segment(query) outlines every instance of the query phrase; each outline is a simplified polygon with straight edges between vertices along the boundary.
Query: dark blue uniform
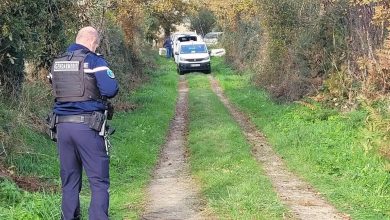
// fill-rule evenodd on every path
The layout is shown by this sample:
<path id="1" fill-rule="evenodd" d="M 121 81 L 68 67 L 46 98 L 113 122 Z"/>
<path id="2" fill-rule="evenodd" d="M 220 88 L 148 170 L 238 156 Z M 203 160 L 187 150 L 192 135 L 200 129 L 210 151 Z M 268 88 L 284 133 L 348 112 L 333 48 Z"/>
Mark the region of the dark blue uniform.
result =
<path id="1" fill-rule="evenodd" d="M 62 183 L 62 219 L 80 219 L 80 209 L 79 194 L 81 190 L 82 182 L 82 169 L 84 166 L 89 182 L 92 195 L 89 210 L 89 219 L 93 220 L 108 219 L 109 195 L 109 157 L 107 155 L 103 137 L 99 136 L 99 132 L 91 129 L 87 124 L 81 123 L 66 123 L 57 123 L 57 145 L 59 154 L 61 171 L 60 172 Z M 90 51 L 85 59 L 84 64 L 84 73 L 93 75 L 96 79 L 97 86 L 101 95 L 110 98 L 114 97 L 117 93 L 119 89 L 118 84 L 113 73 L 109 68 L 104 58 Z M 54 111 L 58 116 L 81 115 L 88 115 L 95 111 L 103 112 L 106 108 L 105 104 L 97 100 L 90 100 L 79 102 L 55 102 Z M 78 44 L 73 44 L 68 48 L 68 52 L 70 52 L 82 49 L 89 50 L 85 47 Z"/>
<path id="2" fill-rule="evenodd" d="M 172 52 L 173 50 L 172 45 L 173 47 L 173 42 L 171 38 L 172 37 L 167 37 L 164 42 L 163 47 L 167 48 L 166 49 L 166 56 L 167 58 L 171 58 L 172 56 Z"/>

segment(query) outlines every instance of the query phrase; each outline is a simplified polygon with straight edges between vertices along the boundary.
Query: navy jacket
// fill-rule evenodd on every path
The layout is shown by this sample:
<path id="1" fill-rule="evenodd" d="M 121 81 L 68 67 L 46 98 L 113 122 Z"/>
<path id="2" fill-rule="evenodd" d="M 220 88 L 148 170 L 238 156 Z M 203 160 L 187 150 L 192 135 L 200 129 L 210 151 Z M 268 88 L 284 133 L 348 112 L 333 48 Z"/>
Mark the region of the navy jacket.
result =
<path id="1" fill-rule="evenodd" d="M 173 42 L 171 38 L 169 37 L 167 37 L 164 42 L 163 47 L 166 48 L 171 48 L 173 44 Z"/>
<path id="2" fill-rule="evenodd" d="M 103 57 L 92 52 L 87 55 L 87 56 L 84 62 L 88 64 L 88 68 L 83 70 L 87 74 L 91 74 L 95 76 L 99 90 L 101 95 L 110 98 L 114 97 L 119 91 L 119 86 L 117 81 L 113 73 L 108 67 L 107 63 Z M 91 101 L 75 102 L 56 102 L 54 106 L 54 112 L 58 115 L 72 115 L 92 113 L 94 111 L 104 111 L 107 107 L 102 103 L 98 101 L 92 100 Z M 73 44 L 69 46 L 67 51 L 70 52 L 75 51 L 81 49 L 89 49 L 79 44 Z"/>

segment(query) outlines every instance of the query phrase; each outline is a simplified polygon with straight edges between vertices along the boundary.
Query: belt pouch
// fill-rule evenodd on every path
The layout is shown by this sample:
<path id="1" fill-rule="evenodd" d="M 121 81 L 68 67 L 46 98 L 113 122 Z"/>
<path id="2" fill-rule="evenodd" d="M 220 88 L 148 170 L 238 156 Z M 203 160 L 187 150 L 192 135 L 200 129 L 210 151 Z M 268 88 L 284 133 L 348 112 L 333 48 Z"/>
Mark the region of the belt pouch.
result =
<path id="1" fill-rule="evenodd" d="M 104 114 L 96 111 L 92 113 L 91 118 L 89 122 L 89 127 L 94 130 L 96 131 L 100 131 L 104 123 L 105 119 L 106 119 Z"/>

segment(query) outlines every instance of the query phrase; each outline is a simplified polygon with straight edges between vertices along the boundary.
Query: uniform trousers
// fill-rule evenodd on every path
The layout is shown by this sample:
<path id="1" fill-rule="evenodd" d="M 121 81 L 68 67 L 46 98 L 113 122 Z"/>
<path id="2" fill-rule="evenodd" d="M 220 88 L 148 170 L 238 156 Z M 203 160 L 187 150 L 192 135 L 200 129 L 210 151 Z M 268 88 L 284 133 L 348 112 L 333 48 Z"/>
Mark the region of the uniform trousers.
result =
<path id="1" fill-rule="evenodd" d="M 171 58 L 172 56 L 172 47 L 168 46 L 170 47 L 166 47 L 166 58 Z"/>
<path id="2" fill-rule="evenodd" d="M 80 219 L 80 205 L 79 196 L 82 186 L 82 171 L 83 167 L 88 178 L 91 192 L 91 199 L 89 209 L 89 220 L 108 220 L 109 194 L 109 158 L 106 152 L 104 142 L 104 138 L 96 131 L 88 127 L 88 125 L 79 123 L 59 123 L 57 126 L 57 146 L 59 154 L 60 164 L 60 173 L 62 184 L 62 219 L 66 220 L 75 219 Z"/>

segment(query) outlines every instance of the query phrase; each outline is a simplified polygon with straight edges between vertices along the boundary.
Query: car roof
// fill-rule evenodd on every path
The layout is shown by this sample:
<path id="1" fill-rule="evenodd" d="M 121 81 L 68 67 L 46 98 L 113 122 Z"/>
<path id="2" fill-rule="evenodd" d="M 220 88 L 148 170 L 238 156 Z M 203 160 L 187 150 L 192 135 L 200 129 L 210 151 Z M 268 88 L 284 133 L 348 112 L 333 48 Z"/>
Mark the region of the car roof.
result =
<path id="1" fill-rule="evenodd" d="M 178 40 L 183 39 L 190 38 L 194 38 L 198 39 L 200 37 L 196 35 L 182 35 L 184 36 L 180 36 L 177 38 Z"/>
<path id="2" fill-rule="evenodd" d="M 203 44 L 201 45 L 206 45 L 206 43 L 201 41 L 186 41 L 184 42 L 180 42 L 180 45 L 198 45 Z"/>

